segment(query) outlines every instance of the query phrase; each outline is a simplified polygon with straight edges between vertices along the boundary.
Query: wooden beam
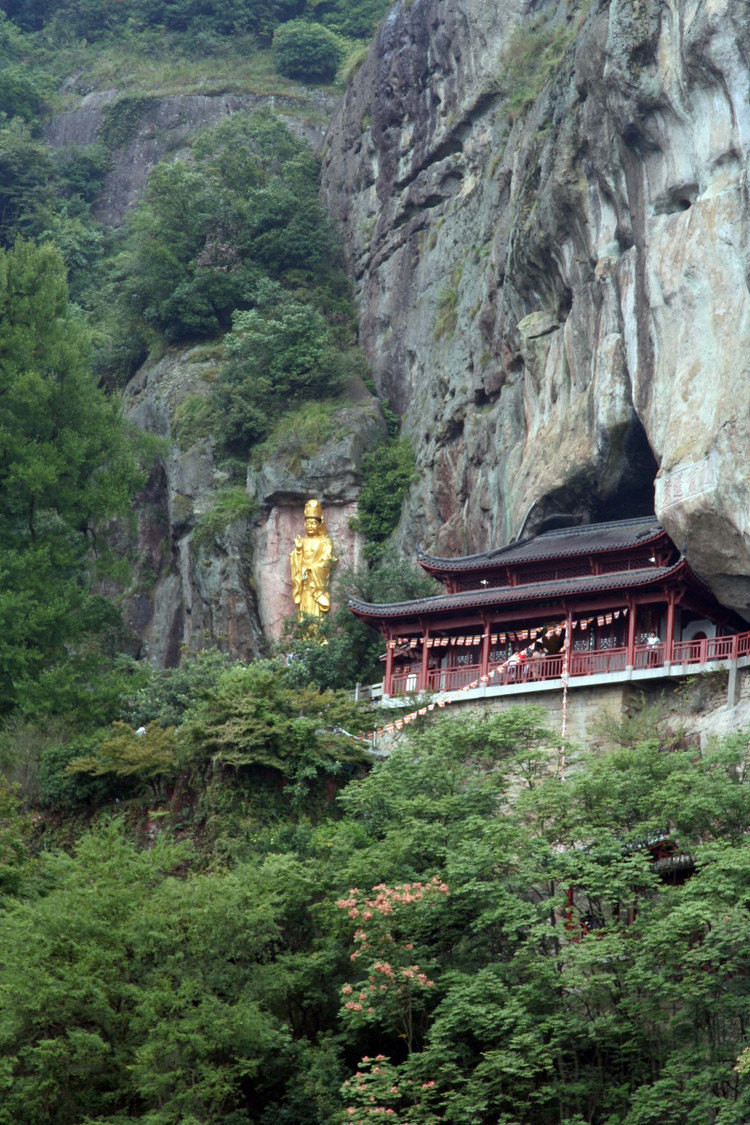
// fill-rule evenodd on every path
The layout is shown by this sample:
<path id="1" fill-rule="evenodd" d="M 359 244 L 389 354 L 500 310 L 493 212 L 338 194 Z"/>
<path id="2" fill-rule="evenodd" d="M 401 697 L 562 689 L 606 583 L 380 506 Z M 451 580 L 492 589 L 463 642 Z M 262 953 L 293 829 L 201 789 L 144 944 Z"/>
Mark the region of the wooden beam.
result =
<path id="1" fill-rule="evenodd" d="M 426 641 L 430 636 L 429 627 L 425 624 L 423 629 L 422 646 L 421 672 L 420 679 L 420 690 L 424 691 L 428 689 L 429 649 Z"/>

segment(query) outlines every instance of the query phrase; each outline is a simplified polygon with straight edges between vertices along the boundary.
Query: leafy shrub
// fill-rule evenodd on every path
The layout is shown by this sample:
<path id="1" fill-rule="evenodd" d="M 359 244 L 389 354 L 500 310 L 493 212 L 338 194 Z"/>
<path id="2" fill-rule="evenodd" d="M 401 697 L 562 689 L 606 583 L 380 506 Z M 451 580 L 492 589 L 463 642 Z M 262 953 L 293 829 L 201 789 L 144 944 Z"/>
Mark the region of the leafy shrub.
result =
<path id="1" fill-rule="evenodd" d="M 327 83 L 333 81 L 343 56 L 342 46 L 338 37 L 324 26 L 302 20 L 294 20 L 280 26 L 274 34 L 273 44 L 276 66 L 279 72 L 286 77 L 308 83 Z"/>
<path id="2" fill-rule="evenodd" d="M 210 547 L 214 540 L 236 522 L 242 520 L 247 521 L 256 513 L 257 506 L 244 487 L 239 486 L 225 489 L 218 494 L 212 507 L 198 519 L 194 532 L 192 541 L 194 548 Z"/>
<path id="3" fill-rule="evenodd" d="M 133 219 L 131 245 L 126 265 L 126 294 L 130 312 L 163 333 L 169 341 L 210 337 L 229 328 L 233 310 L 251 308 L 257 301 L 258 286 L 269 276 L 281 282 L 289 271 L 298 271 L 294 279 L 297 289 L 324 287 L 336 254 L 327 218 L 317 197 L 317 165 L 309 150 L 271 113 L 237 114 L 202 135 L 194 145 L 194 165 L 179 161 L 157 166 L 150 179 L 145 200 Z"/>
<path id="4" fill-rule="evenodd" d="M 177 726 L 182 722 L 189 707 L 196 704 L 203 697 L 211 693 L 221 676 L 232 663 L 230 658 L 216 649 L 207 649 L 197 653 L 185 653 L 179 667 L 159 670 L 149 670 L 149 681 L 122 699 L 120 717 L 134 728 L 156 722 L 165 727 Z"/>
<path id="5" fill-rule="evenodd" d="M 28 69 L 12 64 L 0 68 L 0 111 L 9 117 L 18 116 L 31 123 L 36 122 L 46 105 L 46 94 L 38 78 L 29 74 Z"/>
<path id="6" fill-rule="evenodd" d="M 413 450 L 407 438 L 391 440 L 385 445 L 363 457 L 363 484 L 359 498 L 356 528 L 366 536 L 367 542 L 364 549 L 365 557 L 373 561 L 381 556 L 384 542 L 395 528 L 400 517 L 402 503 L 416 474 Z"/>
<path id="7" fill-rule="evenodd" d="M 54 162 L 49 149 L 44 143 L 33 138 L 30 129 L 20 119 L 16 119 L 10 126 L 0 129 L 0 246 L 11 247 L 19 235 L 34 233 L 40 209 L 50 202 L 53 194 L 52 187 L 54 180 Z"/>
<path id="8" fill-rule="evenodd" d="M 87 741 L 78 743 L 52 745 L 43 749 L 40 756 L 37 779 L 37 803 L 40 808 L 54 810 L 69 810 L 85 806 L 99 806 L 117 798 L 121 799 L 133 795 L 138 785 L 131 779 L 121 779 L 112 774 L 101 776 L 71 773 L 68 767 L 92 745 Z"/>
<path id="9" fill-rule="evenodd" d="M 225 340 L 228 362 L 215 388 L 215 401 L 221 428 L 220 435 L 229 450 L 245 449 L 265 436 L 275 418 L 290 405 L 308 399 L 330 395 L 338 389 L 340 378 L 334 336 L 324 317 L 312 307 L 287 298 L 273 307 L 237 313 L 233 320 L 233 331 Z"/>
<path id="10" fill-rule="evenodd" d="M 317 20 L 341 35 L 363 39 L 369 39 L 386 13 L 390 5 L 389 0 L 308 0 L 305 11 L 308 16 Z"/>
<path id="11" fill-rule="evenodd" d="M 161 781 L 176 771 L 176 754 L 174 727 L 166 728 L 158 724 L 151 724 L 147 727 L 135 729 L 126 723 L 120 721 L 112 724 L 108 732 L 97 740 L 90 753 L 75 758 L 69 762 L 65 769 L 66 774 L 77 778 L 83 775 L 93 779 L 99 778 L 108 779 L 111 785 L 123 780 L 137 784 L 149 783 L 155 795 L 159 794 Z"/>
<path id="12" fill-rule="evenodd" d="M 364 759 L 360 746 L 342 733 L 342 728 L 361 727 L 362 710 L 341 693 L 302 686 L 290 686 L 284 675 L 284 665 L 269 661 L 257 661 L 249 665 L 238 664 L 226 670 L 220 677 L 213 691 L 194 705 L 184 726 L 183 749 L 186 764 L 203 773 L 256 769 L 270 770 L 294 783 L 296 792 L 290 795 L 303 797 L 310 783 L 320 775 L 334 775 L 340 772 L 344 762 L 359 762 Z"/>

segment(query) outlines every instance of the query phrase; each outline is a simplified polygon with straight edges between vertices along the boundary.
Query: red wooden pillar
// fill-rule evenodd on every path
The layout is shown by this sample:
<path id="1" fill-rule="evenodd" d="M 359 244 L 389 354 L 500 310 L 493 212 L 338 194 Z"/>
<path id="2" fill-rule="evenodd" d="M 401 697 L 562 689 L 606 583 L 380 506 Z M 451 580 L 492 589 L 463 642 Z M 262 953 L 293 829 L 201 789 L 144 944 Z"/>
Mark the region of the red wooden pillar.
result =
<path id="1" fill-rule="evenodd" d="M 394 651 L 392 643 L 392 639 L 390 629 L 385 633 L 386 641 L 386 651 L 385 672 L 383 690 L 383 695 L 391 696 L 393 667 L 393 655 Z"/>
<path id="2" fill-rule="evenodd" d="M 674 591 L 668 591 L 667 617 L 665 646 L 663 659 L 665 663 L 671 662 L 673 658 L 674 628 L 675 616 L 675 595 Z"/>
<path id="3" fill-rule="evenodd" d="M 636 603 L 630 600 L 629 605 L 628 638 L 627 643 L 626 667 L 632 669 L 635 664 L 635 648 L 636 626 Z"/>
<path id="4" fill-rule="evenodd" d="M 427 642 L 429 635 L 429 628 L 423 626 L 422 647 L 421 672 L 419 690 L 424 691 L 429 690 L 429 648 Z"/>
<path id="5" fill-rule="evenodd" d="M 486 619 L 483 623 L 483 633 L 480 666 L 480 676 L 485 678 L 482 682 L 486 682 L 489 670 L 490 638 L 490 624 Z"/>
<path id="6" fill-rule="evenodd" d="M 572 669 L 573 637 L 572 619 L 573 621 L 573 611 L 569 606 L 566 610 L 566 624 L 564 645 L 566 650 L 564 657 L 563 667 L 570 676 Z"/>

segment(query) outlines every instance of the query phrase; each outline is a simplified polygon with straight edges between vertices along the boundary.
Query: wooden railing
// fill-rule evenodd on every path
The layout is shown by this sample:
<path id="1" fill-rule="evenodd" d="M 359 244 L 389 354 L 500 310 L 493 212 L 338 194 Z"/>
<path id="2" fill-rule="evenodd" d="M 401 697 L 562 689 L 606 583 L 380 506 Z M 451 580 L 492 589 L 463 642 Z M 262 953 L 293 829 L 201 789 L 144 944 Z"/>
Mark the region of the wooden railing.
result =
<path id="1" fill-rule="evenodd" d="M 714 661 L 724 661 L 750 655 L 750 631 L 741 634 L 690 641 L 675 641 L 672 646 L 671 664 L 700 665 Z M 494 686 L 559 679 L 563 669 L 563 658 L 560 654 L 555 656 L 534 657 L 526 662 L 508 665 L 489 664 L 487 684 Z M 569 675 L 573 677 L 615 673 L 627 669 L 627 648 L 620 647 L 588 651 L 574 651 L 570 654 Z M 481 667 L 478 663 L 457 667 L 429 670 L 425 689 L 433 693 L 456 691 L 480 683 Z M 633 667 L 638 670 L 664 667 L 667 645 L 660 643 L 656 645 L 639 644 L 635 646 Z M 390 695 L 397 696 L 413 694 L 423 689 L 420 668 L 412 666 L 409 670 L 393 674 Z"/>

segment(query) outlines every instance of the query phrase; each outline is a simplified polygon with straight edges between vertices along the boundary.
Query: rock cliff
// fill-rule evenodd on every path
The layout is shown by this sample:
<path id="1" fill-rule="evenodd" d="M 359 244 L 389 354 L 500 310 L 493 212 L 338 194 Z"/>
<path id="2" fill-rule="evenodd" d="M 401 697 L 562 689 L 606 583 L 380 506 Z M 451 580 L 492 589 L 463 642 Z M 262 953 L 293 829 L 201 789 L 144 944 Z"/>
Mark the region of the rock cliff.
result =
<path id="1" fill-rule="evenodd" d="M 159 97 L 135 97 L 109 88 L 84 94 L 74 107 L 53 117 L 47 129 L 47 140 L 53 148 L 86 147 L 104 139 L 112 151 L 112 165 L 105 178 L 104 187 L 96 206 L 97 216 L 107 225 L 116 226 L 122 223 L 129 210 L 140 201 L 151 172 L 159 161 L 187 156 L 190 142 L 200 130 L 210 127 L 233 113 L 268 108 L 277 112 L 291 130 L 317 148 L 321 143 L 336 99 L 323 91 L 301 91 L 299 96 L 245 94 L 182 94 Z"/>
<path id="2" fill-rule="evenodd" d="M 360 535 L 349 525 L 356 514 L 362 456 L 382 438 L 385 426 L 378 402 L 357 379 L 348 387 L 332 420 L 336 436 L 322 448 L 298 450 L 293 439 L 237 478 L 237 467 L 222 463 L 211 436 L 190 429 L 184 407 L 209 392 L 216 373 L 217 349 L 207 346 L 174 351 L 145 365 L 124 391 L 124 411 L 139 428 L 163 439 L 164 449 L 139 500 L 132 529 L 119 528 L 122 553 L 130 557 L 136 577 L 135 587 L 125 596 L 126 618 L 139 643 L 138 655 L 159 667 L 177 665 L 183 649 L 195 650 L 214 645 L 236 657 L 251 658 L 268 652 L 268 642 L 279 638 L 285 619 L 293 613 L 289 555 L 296 535 L 304 532 L 303 505 L 311 495 L 322 499 L 341 574 L 360 565 Z M 336 571 L 331 590 L 337 596 Z"/>
<path id="3" fill-rule="evenodd" d="M 322 501 L 338 561 L 331 590 L 337 596 L 337 577 L 360 564 L 360 535 L 350 526 L 356 513 L 363 455 L 383 438 L 386 426 L 379 405 L 358 378 L 351 381 L 331 419 L 332 436 L 323 448 L 301 448 L 293 439 L 246 468 L 223 464 L 210 433 L 190 424 L 190 406 L 209 394 L 222 359 L 221 344 L 174 350 L 149 360 L 124 389 L 124 410 L 137 427 L 162 439 L 162 449 L 137 504 L 132 527 L 112 528 L 112 536 L 131 563 L 135 582 L 125 597 L 125 614 L 139 656 L 160 667 L 179 664 L 182 651 L 215 645 L 234 656 L 246 658 L 265 654 L 294 610 L 288 557 L 296 534 L 304 531 L 303 505 L 313 495 Z M 87 146 L 104 139 L 112 153 L 112 165 L 97 203 L 97 214 L 106 225 L 118 226 L 141 197 L 151 171 L 159 160 L 189 157 L 189 142 L 200 131 L 231 113 L 272 107 L 290 128 L 316 148 L 321 142 L 336 97 L 325 91 L 300 88 L 299 96 L 235 94 L 134 97 L 111 90 L 86 92 L 75 106 L 51 119 L 47 136 L 52 147 Z M 117 114 L 108 116 L 106 109 L 120 106 Z"/>
<path id="4" fill-rule="evenodd" d="M 593 4 L 508 0 L 417 0 L 395 4 L 334 118 L 324 153 L 324 193 L 344 233 L 362 310 L 361 336 L 380 391 L 399 412 L 418 453 L 419 478 L 406 507 L 399 534 L 404 548 L 418 541 L 437 554 L 486 549 L 566 516 L 589 521 L 638 514 L 654 506 L 666 529 L 721 600 L 750 616 L 750 380 L 750 198 L 748 194 L 750 10 L 744 0 L 593 0 Z"/>

